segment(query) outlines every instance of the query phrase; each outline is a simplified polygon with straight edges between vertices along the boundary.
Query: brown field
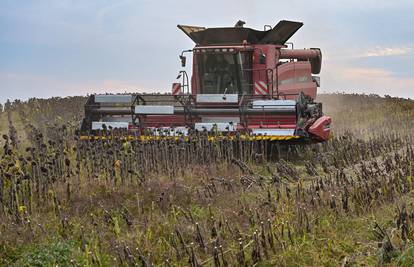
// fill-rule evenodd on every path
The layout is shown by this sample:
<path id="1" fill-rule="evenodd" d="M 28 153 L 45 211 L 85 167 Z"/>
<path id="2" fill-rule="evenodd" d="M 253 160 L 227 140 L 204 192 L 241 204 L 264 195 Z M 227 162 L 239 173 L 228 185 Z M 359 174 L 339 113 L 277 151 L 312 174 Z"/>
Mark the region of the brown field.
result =
<path id="1" fill-rule="evenodd" d="M 413 179 L 414 145 L 414 101 L 373 95 L 328 94 L 319 96 L 326 114 L 333 117 L 333 137 L 328 143 L 303 146 L 269 145 L 261 141 L 208 141 L 201 133 L 194 142 L 171 141 L 139 143 L 114 140 L 87 142 L 77 140 L 74 133 L 83 113 L 84 97 L 54 98 L 12 102 L 0 116 L 1 147 L 0 152 L 0 265 L 9 266 L 194 266 L 414 266 L 414 260 L 414 183 Z"/>

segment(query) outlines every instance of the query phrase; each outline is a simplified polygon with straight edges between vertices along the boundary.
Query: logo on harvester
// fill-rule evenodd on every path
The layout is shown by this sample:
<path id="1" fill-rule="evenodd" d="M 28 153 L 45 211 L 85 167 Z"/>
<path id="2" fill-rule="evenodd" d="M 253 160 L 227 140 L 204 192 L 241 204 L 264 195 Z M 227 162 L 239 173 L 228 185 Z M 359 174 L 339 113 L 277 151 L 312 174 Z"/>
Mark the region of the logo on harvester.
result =
<path id="1" fill-rule="evenodd" d="M 172 95 L 177 95 L 181 93 L 181 83 L 173 83 L 172 88 Z"/>
<path id="2" fill-rule="evenodd" d="M 256 96 L 257 95 L 267 95 L 268 93 L 268 88 L 266 83 L 262 81 L 257 81 L 259 82 L 255 82 L 254 87 Z"/>

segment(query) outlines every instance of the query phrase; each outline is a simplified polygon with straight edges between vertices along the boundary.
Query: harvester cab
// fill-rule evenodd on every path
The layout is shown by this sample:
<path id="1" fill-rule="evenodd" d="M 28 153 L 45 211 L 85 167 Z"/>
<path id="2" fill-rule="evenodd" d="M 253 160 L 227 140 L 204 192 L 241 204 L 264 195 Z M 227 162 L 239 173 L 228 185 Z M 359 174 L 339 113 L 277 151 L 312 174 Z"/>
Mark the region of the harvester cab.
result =
<path id="1" fill-rule="evenodd" d="M 182 68 L 186 66 L 186 55 L 192 54 L 192 73 L 190 77 L 184 69 L 180 72 L 170 94 L 102 95 L 91 95 L 85 106 L 85 116 L 80 130 L 88 136 L 104 132 L 110 129 L 127 133 L 141 139 L 150 136 L 156 137 L 187 136 L 194 132 L 202 131 L 231 137 L 237 135 L 252 139 L 264 139 L 273 141 L 286 140 L 294 142 L 321 142 L 329 139 L 331 118 L 322 114 L 322 104 L 314 102 L 320 82 L 319 75 L 321 68 L 322 53 L 319 48 L 303 49 L 293 49 L 293 45 L 288 48 L 287 41 L 303 24 L 299 22 L 281 21 L 273 28 L 269 26 L 262 31 L 242 27 L 245 22 L 239 21 L 234 27 L 212 28 L 178 25 L 183 32 L 194 41 L 195 47 L 190 50 L 184 50 L 179 56 Z"/>

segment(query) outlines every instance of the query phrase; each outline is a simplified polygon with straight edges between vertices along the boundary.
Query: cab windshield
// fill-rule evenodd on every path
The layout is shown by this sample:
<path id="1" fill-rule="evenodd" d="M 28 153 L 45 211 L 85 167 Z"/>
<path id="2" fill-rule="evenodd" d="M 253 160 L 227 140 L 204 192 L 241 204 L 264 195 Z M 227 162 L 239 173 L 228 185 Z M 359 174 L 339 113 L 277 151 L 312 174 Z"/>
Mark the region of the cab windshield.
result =
<path id="1" fill-rule="evenodd" d="M 247 52 L 238 52 L 236 53 L 199 53 L 197 58 L 201 91 L 202 94 L 251 94 L 251 69 L 252 65 L 251 58 L 251 53 Z"/>

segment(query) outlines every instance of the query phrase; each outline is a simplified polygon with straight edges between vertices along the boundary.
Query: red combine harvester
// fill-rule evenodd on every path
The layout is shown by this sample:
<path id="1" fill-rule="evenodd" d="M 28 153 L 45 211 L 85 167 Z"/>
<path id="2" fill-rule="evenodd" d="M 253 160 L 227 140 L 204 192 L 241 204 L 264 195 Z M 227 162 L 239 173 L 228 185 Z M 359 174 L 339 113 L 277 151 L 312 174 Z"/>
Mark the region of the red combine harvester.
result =
<path id="1" fill-rule="evenodd" d="M 193 53 L 193 69 L 191 80 L 183 69 L 177 78 L 182 82 L 172 84 L 172 94 L 91 95 L 85 105 L 85 116 L 80 129 L 83 138 L 91 139 L 95 136 L 103 136 L 109 132 L 122 132 L 133 138 L 144 140 L 154 138 L 188 136 L 195 132 L 205 131 L 214 136 L 218 135 L 232 138 L 236 136 L 253 140 L 257 139 L 274 141 L 315 142 L 323 142 L 329 139 L 331 118 L 323 115 L 321 103 L 314 102 L 320 81 L 319 77 L 312 74 L 320 74 L 322 55 L 319 48 L 304 49 L 294 49 L 292 44 L 286 42 L 304 23 L 282 20 L 273 28 L 266 26 L 264 32 L 243 27 L 244 22 L 240 21 L 233 27 L 211 28 L 177 25 L 196 44 L 193 49 L 183 51 L 180 56 L 182 67 L 186 65 L 185 53 Z M 286 45 L 291 44 L 291 49 Z"/>

